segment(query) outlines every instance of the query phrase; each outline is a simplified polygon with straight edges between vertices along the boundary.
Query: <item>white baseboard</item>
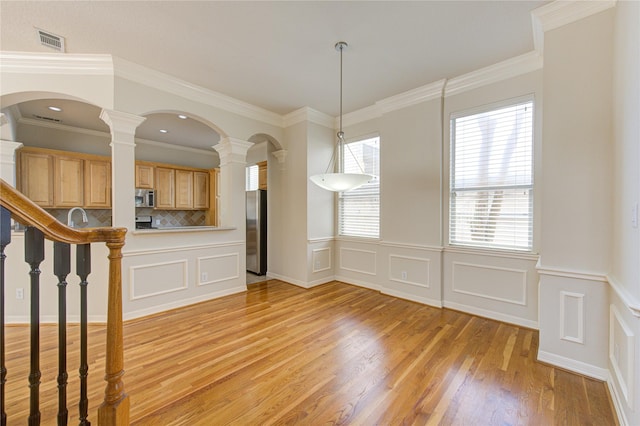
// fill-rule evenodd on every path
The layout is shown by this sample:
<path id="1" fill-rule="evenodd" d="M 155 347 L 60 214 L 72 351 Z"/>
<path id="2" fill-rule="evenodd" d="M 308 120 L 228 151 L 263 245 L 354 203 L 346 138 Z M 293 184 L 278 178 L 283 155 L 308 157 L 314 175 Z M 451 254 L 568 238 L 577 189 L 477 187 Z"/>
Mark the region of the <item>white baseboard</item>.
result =
<path id="1" fill-rule="evenodd" d="M 444 300 L 443 303 L 444 307 L 483 317 L 492 319 L 537 330 L 539 329 L 539 325 L 537 321 L 527 319 L 480 308 L 448 301 Z"/>
<path id="2" fill-rule="evenodd" d="M 628 426 L 629 424 L 628 420 L 625 413 L 623 406 L 623 401 L 614 382 L 613 377 L 609 371 L 607 382 L 607 386 L 613 402 L 615 412 L 620 426 Z"/>
<path id="3" fill-rule="evenodd" d="M 372 283 L 367 282 L 365 281 L 355 280 L 350 278 L 339 276 L 335 276 L 335 280 L 343 282 L 349 284 L 369 289 L 377 291 L 381 291 L 381 287 Z"/>
<path id="4" fill-rule="evenodd" d="M 267 278 L 271 278 L 280 280 L 285 282 L 291 284 L 307 289 L 311 287 L 309 283 L 299 280 L 286 276 L 270 272 L 267 272 Z"/>
<path id="5" fill-rule="evenodd" d="M 584 375 L 593 378 L 604 381 L 608 381 L 610 377 L 609 370 L 579 361 L 561 356 L 559 355 L 539 350 L 537 356 L 538 361 L 544 362 L 558 367 Z"/>
<path id="6" fill-rule="evenodd" d="M 157 305 L 152 307 L 133 311 L 124 313 L 122 318 L 126 321 L 177 308 L 183 307 L 205 301 L 214 299 L 233 294 L 244 292 L 247 290 L 246 285 L 243 285 L 224 290 L 195 297 L 181 300 L 161 305 Z"/>
<path id="7" fill-rule="evenodd" d="M 382 288 L 380 292 L 383 294 L 415 302 L 434 307 L 441 308 L 443 307 L 442 303 L 440 300 L 422 297 L 412 294 L 386 288 Z"/>

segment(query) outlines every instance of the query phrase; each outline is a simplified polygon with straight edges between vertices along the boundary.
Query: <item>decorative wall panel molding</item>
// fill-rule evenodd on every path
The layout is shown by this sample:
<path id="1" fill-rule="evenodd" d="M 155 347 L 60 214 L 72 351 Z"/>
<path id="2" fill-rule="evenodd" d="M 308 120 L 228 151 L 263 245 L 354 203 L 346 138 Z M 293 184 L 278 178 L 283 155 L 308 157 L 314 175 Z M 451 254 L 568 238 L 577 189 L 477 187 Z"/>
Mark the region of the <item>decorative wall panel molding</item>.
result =
<path id="1" fill-rule="evenodd" d="M 454 292 L 523 306 L 526 305 L 527 270 L 523 270 L 459 262 L 452 262 L 452 288 Z"/>
<path id="2" fill-rule="evenodd" d="M 188 287 L 188 263 L 187 259 L 181 259 L 176 261 L 142 265 L 131 266 L 129 270 L 130 280 L 130 300 L 137 300 L 177 291 L 186 290 Z"/>
<path id="3" fill-rule="evenodd" d="M 559 324 L 560 330 L 560 339 L 580 344 L 584 344 L 584 329 L 585 325 L 584 308 L 584 294 L 564 291 L 560 291 L 560 319 Z"/>
<path id="4" fill-rule="evenodd" d="M 141 256 L 148 255 L 152 255 L 164 253 L 173 253 L 181 251 L 206 250 L 218 248 L 236 247 L 244 245 L 244 241 L 230 241 L 225 243 L 209 244 L 183 246 L 167 247 L 152 249 L 135 250 L 123 252 L 123 257 Z"/>
<path id="5" fill-rule="evenodd" d="M 614 305 L 610 305 L 609 342 L 609 359 L 613 370 L 613 374 L 618 383 L 627 406 L 632 409 L 634 408 L 634 377 L 635 373 L 634 369 L 635 361 L 635 336 Z"/>
<path id="6" fill-rule="evenodd" d="M 401 283 L 428 289 L 430 286 L 430 259 L 424 258 L 406 256 L 395 254 L 389 254 L 389 280 Z"/>
<path id="7" fill-rule="evenodd" d="M 370 275 L 376 275 L 376 252 L 374 251 L 348 248 L 340 248 L 340 269 Z"/>
<path id="8" fill-rule="evenodd" d="M 232 253 L 230 254 L 216 255 L 197 258 L 197 285 L 202 286 L 240 278 L 239 253 Z"/>
<path id="9" fill-rule="evenodd" d="M 330 247 L 324 247 L 326 248 L 312 249 L 312 272 L 315 273 L 330 270 L 332 266 L 331 264 L 332 252 Z"/>

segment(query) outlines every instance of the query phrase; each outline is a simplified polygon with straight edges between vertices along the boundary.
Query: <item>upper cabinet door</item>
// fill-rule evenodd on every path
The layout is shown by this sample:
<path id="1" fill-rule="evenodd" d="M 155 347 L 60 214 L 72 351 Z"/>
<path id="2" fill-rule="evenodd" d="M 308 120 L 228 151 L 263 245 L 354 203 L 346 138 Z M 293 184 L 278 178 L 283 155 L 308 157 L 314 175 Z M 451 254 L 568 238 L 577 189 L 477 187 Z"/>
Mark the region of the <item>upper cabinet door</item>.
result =
<path id="1" fill-rule="evenodd" d="M 111 208 L 111 162 L 107 161 L 93 160 L 85 160 L 85 183 L 84 187 L 85 207 L 90 208 Z"/>
<path id="2" fill-rule="evenodd" d="M 155 191 L 156 203 L 155 209 L 173 209 L 175 206 L 175 170 L 170 168 L 156 167 L 155 170 L 155 181 L 156 187 Z"/>
<path id="3" fill-rule="evenodd" d="M 209 201 L 209 192 L 210 181 L 208 172 L 194 172 L 194 190 L 193 209 L 208 209 L 210 204 Z"/>
<path id="4" fill-rule="evenodd" d="M 154 167 L 151 165 L 140 164 L 136 164 L 135 169 L 135 188 L 154 189 Z"/>
<path id="5" fill-rule="evenodd" d="M 54 169 L 54 205 L 57 207 L 75 207 L 84 205 L 84 188 L 83 184 L 84 170 L 84 160 L 79 158 L 59 156 L 55 156 Z"/>
<path id="6" fill-rule="evenodd" d="M 194 205 L 193 200 L 193 184 L 194 174 L 192 171 L 180 170 L 175 170 L 176 188 L 176 192 L 175 207 L 178 209 L 193 209 Z"/>
<path id="7" fill-rule="evenodd" d="M 20 159 L 18 163 L 19 170 L 18 177 L 18 188 L 23 194 L 34 202 L 42 207 L 53 207 L 54 201 L 53 168 L 54 170 L 53 159 L 51 155 L 43 153 L 22 152 L 18 155 Z"/>

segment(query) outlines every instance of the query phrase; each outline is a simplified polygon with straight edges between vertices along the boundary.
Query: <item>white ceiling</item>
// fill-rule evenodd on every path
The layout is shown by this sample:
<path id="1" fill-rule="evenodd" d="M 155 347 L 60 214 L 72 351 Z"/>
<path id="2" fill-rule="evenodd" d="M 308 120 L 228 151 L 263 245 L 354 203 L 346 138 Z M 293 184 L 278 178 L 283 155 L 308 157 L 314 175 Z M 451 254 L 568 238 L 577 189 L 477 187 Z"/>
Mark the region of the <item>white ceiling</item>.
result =
<path id="1" fill-rule="evenodd" d="M 444 78 L 457 76 L 533 50 L 533 41 L 530 11 L 548 2 L 544 1 L 316 1 L 312 2 L 176 1 L 0 1 L 0 49 L 7 51 L 52 52 L 50 48 L 39 45 L 35 27 L 65 37 L 67 53 L 107 53 L 284 115 L 305 105 L 336 117 L 339 111 L 339 54 L 333 47 L 340 39 L 350 43 L 344 54 L 344 113 L 371 105 L 379 100 Z"/>

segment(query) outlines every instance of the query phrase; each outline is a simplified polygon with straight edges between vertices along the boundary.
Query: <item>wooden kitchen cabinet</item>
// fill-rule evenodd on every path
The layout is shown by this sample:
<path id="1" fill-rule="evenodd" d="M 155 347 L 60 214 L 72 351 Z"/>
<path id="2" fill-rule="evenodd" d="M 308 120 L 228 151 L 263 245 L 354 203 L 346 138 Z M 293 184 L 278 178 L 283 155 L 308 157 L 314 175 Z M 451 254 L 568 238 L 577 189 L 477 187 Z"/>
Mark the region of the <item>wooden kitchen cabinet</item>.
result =
<path id="1" fill-rule="evenodd" d="M 155 185 L 156 209 L 173 209 L 175 206 L 175 169 L 162 167 L 155 167 Z"/>
<path id="2" fill-rule="evenodd" d="M 136 164 L 135 169 L 135 187 L 145 189 L 154 189 L 154 166 L 146 164 Z"/>
<path id="3" fill-rule="evenodd" d="M 209 172 L 193 172 L 193 179 L 194 183 L 193 190 L 193 209 L 208 209 L 210 205 L 209 200 L 210 187 L 210 183 Z"/>
<path id="4" fill-rule="evenodd" d="M 176 189 L 175 194 L 175 208 L 188 210 L 193 209 L 194 191 L 194 173 L 191 171 L 176 169 L 175 172 L 175 185 Z"/>
<path id="5" fill-rule="evenodd" d="M 87 208 L 111 208 L 111 161 L 88 159 L 84 163 L 84 206 Z"/>
<path id="6" fill-rule="evenodd" d="M 18 189 L 27 197 L 42 207 L 53 207 L 54 201 L 54 182 L 53 178 L 54 172 L 53 156 L 49 154 L 40 152 L 35 152 L 21 151 L 17 163 L 19 169 L 17 175 L 18 180 L 17 185 Z"/>
<path id="7" fill-rule="evenodd" d="M 54 205 L 57 207 L 75 207 L 84 205 L 84 161 L 82 158 L 62 156 L 55 155 L 54 158 Z"/>

